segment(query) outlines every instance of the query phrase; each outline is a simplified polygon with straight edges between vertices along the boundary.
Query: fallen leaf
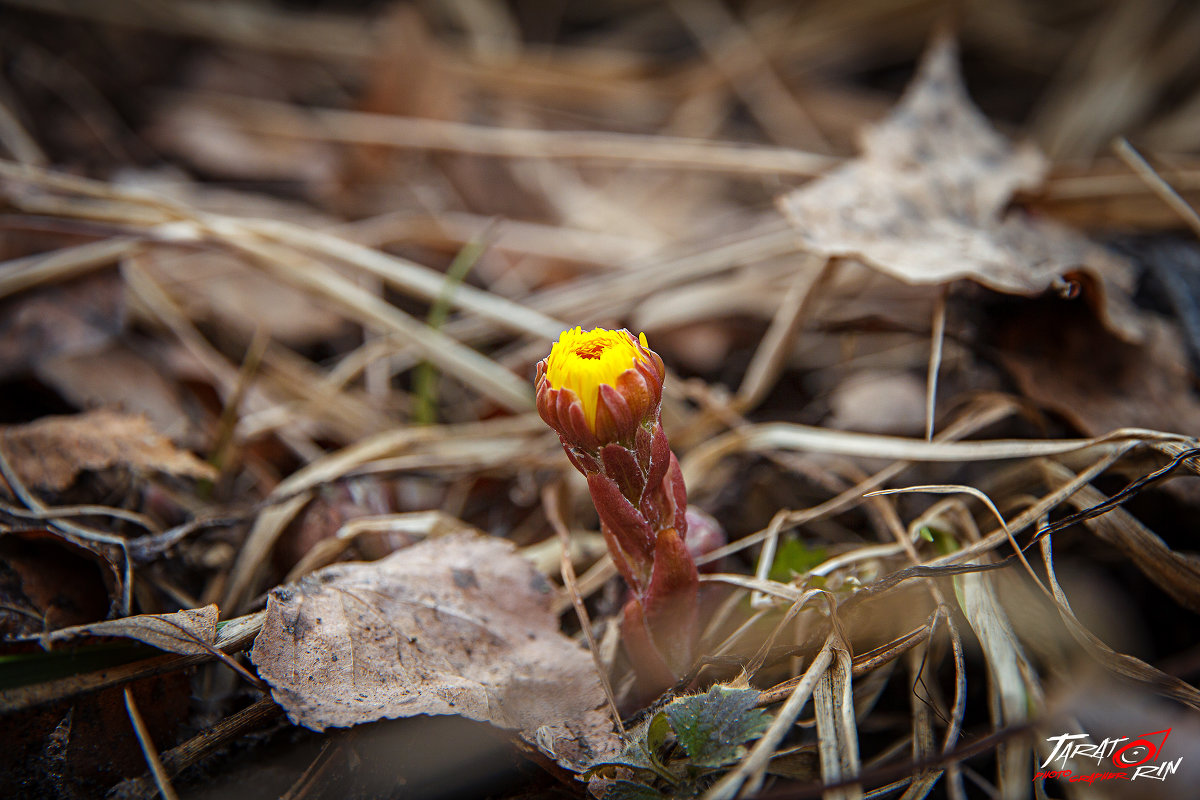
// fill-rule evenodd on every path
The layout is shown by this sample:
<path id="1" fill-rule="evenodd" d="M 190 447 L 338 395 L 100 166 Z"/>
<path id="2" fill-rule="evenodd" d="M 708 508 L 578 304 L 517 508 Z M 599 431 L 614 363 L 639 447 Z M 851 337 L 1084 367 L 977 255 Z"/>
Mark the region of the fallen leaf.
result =
<path id="1" fill-rule="evenodd" d="M 332 565 L 296 583 L 274 589 L 268 599 L 267 618 L 250 657 L 293 722 L 316 730 L 421 714 L 456 714 L 520 732 L 521 737 L 570 770 L 579 771 L 619 750 L 595 667 L 588 653 L 559 632 L 550 585 L 507 541 L 464 532 L 416 544 L 375 563 Z"/>
<path id="2" fill-rule="evenodd" d="M 8 639 L 102 619 L 109 610 L 111 591 L 119 591 L 120 571 L 95 551 L 66 540 L 51 531 L 39 530 L 10 530 L 0 527 L 0 639 Z"/>
<path id="3" fill-rule="evenodd" d="M 1003 319 L 995 332 L 996 356 L 1012 376 L 1023 395 L 1062 416 L 1085 435 L 1100 435 L 1121 427 L 1138 427 L 1189 434 L 1200 431 L 1200 405 L 1194 393 L 1186 351 L 1176 326 L 1148 314 L 1143 316 L 1144 342 L 1138 346 L 1122 341 L 1103 329 L 1090 315 L 1068 303 L 1046 301 L 1027 305 Z"/>
<path id="4" fill-rule="evenodd" d="M 965 277 L 1001 292 L 1034 296 L 1062 284 L 1064 274 L 1083 270 L 1095 276 L 1108 325 L 1127 339 L 1137 339 L 1138 329 L 1125 300 L 1133 288 L 1132 270 L 1125 261 L 1065 227 L 1015 211 L 1003 214 L 1015 192 L 1038 186 L 1046 169 L 1045 158 L 1030 146 L 1013 147 L 971 103 L 958 72 L 956 44 L 944 36 L 933 43 L 912 85 L 893 112 L 880 124 L 864 132 L 861 157 L 779 198 L 805 249 L 830 256 L 854 258 L 911 284 L 941 284 Z"/>
<path id="5" fill-rule="evenodd" d="M 68 489 L 82 471 L 97 471 L 115 467 L 200 479 L 214 479 L 216 474 L 214 469 L 188 452 L 178 449 L 167 439 L 156 432 L 145 418 L 103 409 L 77 415 L 44 417 L 32 423 L 0 429 L 4 454 L 20 479 L 29 487 L 54 492 Z"/>
<path id="6" fill-rule="evenodd" d="M 308 346 L 327 341 L 345 332 L 345 324 L 338 314 L 299 290 L 275 280 L 230 254 L 221 252 L 185 253 L 160 249 L 140 255 L 136 261 L 178 302 L 190 319 L 198 323 L 230 328 L 248 337 L 261 327 L 275 340 L 294 347 Z"/>
<path id="7" fill-rule="evenodd" d="M 836 429 L 907 436 L 920 435 L 924 427 L 926 412 L 926 383 L 911 373 L 882 370 L 858 370 L 847 375 L 835 386 L 829 400 L 831 415 L 825 426 Z"/>
<path id="8" fill-rule="evenodd" d="M 186 655 L 209 653 L 216 639 L 218 614 L 217 605 L 213 605 L 164 614 L 144 614 L 61 629 L 36 638 L 45 646 L 49 647 L 90 637 L 117 637 L 133 639 L 163 651 Z"/>
<path id="9" fill-rule="evenodd" d="M 42 286 L 4 301 L 0 306 L 0 377 L 23 373 L 51 357 L 85 353 L 102 348 L 119 334 L 125 325 L 123 288 L 119 276 L 112 270 L 100 274 L 58 285 Z"/>
<path id="10" fill-rule="evenodd" d="M 116 407 L 131 413 L 145 415 L 155 430 L 162 432 L 178 443 L 202 443 L 202 435 L 184 411 L 184 400 L 178 384 L 160 366 L 120 341 L 115 341 L 102 349 L 82 354 L 70 354 L 41 360 L 33 366 L 34 374 L 74 406 L 81 408 Z M 137 387 L 137 392 L 131 392 L 129 387 Z"/>

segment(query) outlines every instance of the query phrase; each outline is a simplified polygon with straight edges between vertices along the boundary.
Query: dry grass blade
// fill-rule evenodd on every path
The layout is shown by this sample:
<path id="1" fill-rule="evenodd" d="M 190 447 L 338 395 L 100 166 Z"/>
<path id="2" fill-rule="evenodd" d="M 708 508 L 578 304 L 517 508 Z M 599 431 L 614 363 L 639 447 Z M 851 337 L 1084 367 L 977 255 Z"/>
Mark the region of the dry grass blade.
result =
<path id="1" fill-rule="evenodd" d="M 937 753 L 932 722 L 932 716 L 928 700 L 914 691 L 910 693 L 911 701 L 910 705 L 912 716 L 912 755 L 914 763 L 924 763 L 931 762 Z M 901 800 L 923 800 L 929 793 L 942 775 L 940 770 L 922 770 L 913 776 L 912 782 L 901 797 Z M 911 651 L 907 660 L 913 686 L 919 685 L 923 679 L 922 674 L 929 649 L 924 647 L 922 652 Z"/>
<path id="2" fill-rule="evenodd" d="M 627 735 L 603 659 L 593 633 L 591 620 L 578 589 L 574 567 L 571 561 L 571 537 L 560 514 L 556 495 L 557 487 L 549 486 L 543 490 L 542 496 L 545 512 L 553 527 L 561 546 L 561 571 L 565 589 L 569 595 L 577 615 L 589 649 L 596 667 L 597 674 L 607 700 L 615 728 L 622 737 Z"/>
<path id="3" fill-rule="evenodd" d="M 130 237 L 115 237 L 72 247 L 59 249 L 46 254 L 41 254 L 10 260 L 0 264 L 0 298 L 7 297 L 40 285 L 76 277 L 90 271 L 114 264 L 139 248 L 141 244 L 138 239 Z"/>
<path id="4" fill-rule="evenodd" d="M 901 474 L 912 463 L 905 461 L 897 461 L 833 497 L 811 508 L 788 512 L 784 517 L 784 524 L 795 525 L 818 520 L 856 505 L 870 491 Z M 970 412 L 937 435 L 937 441 L 953 441 L 1006 417 L 1014 410 L 1008 402 L 987 403 L 984 408 Z M 698 563 L 706 563 L 726 556 L 768 539 L 780 531 L 769 528 L 743 537 L 698 559 Z M 904 551 L 904 545 L 885 545 L 886 550 L 867 548 L 870 557 L 883 557 Z M 854 560 L 854 554 L 847 554 L 844 558 Z M 692 476 L 685 470 L 685 476 L 690 481 Z M 690 463 L 686 456 L 683 465 Z M 841 565 L 836 558 L 830 561 Z M 695 486 L 697 482 L 693 481 L 687 485 Z"/>
<path id="5" fill-rule="evenodd" d="M 1048 535 L 1041 539 L 1040 544 L 1049 584 L 1054 596 L 1059 614 L 1071 634 L 1080 645 L 1105 668 L 1116 675 L 1147 684 L 1160 693 L 1173 698 L 1194 710 L 1200 711 L 1200 690 L 1175 676 L 1170 675 L 1135 657 L 1115 651 L 1092 633 L 1076 618 L 1054 572 L 1052 546 L 1052 536 Z"/>
<path id="6" fill-rule="evenodd" d="M 774 69 L 751 32 L 722 4 L 713 0 L 672 0 L 669 4 L 707 53 L 709 59 L 745 104 L 761 126 L 776 141 L 782 143 L 812 141 L 828 144 L 810 117 L 796 100 Z"/>
<path id="7" fill-rule="evenodd" d="M 115 26 L 149 30 L 167 34 L 206 38 L 252 49 L 291 55 L 358 61 L 371 51 L 363 43 L 371 41 L 371 28 L 363 23 L 326 15 L 304 16 L 241 3 L 215 7 L 208 3 L 191 0 L 172 0 L 143 9 L 122 5 L 95 4 L 78 0 L 54 0 L 50 2 L 35 0 L 3 0 L 9 6 L 25 6 L 41 12 L 48 12 Z"/>
<path id="8" fill-rule="evenodd" d="M 1101 539 L 1118 548 L 1164 591 L 1183 607 L 1200 613 L 1200 560 L 1195 556 L 1174 551 L 1156 534 L 1148 529 L 1131 514 L 1123 509 L 1114 507 L 1103 515 L 1086 520 L 1084 524 Z M 1083 485 L 1067 501 L 1078 509 L 1095 508 L 1111 499 L 1090 485 Z M 1052 461 L 1042 460 L 1039 465 L 1051 483 L 1059 483 L 1069 480 L 1073 475 L 1068 469 Z"/>
<path id="9" fill-rule="evenodd" d="M 1013 536 L 1010 528 L 1003 515 L 989 496 L 975 487 L 959 485 L 925 485 L 886 490 L 877 490 L 864 496 L 868 497 L 907 493 L 955 494 L 964 493 L 979 499 L 988 509 L 999 524 L 1006 537 L 1013 548 L 1014 554 L 1026 569 L 1027 573 L 1038 583 L 1037 575 L 1025 557 L 1023 550 Z"/>
<path id="10" fill-rule="evenodd" d="M 860 769 L 860 758 L 854 700 L 852 691 L 851 660 L 849 652 L 841 647 L 835 651 L 835 661 L 818 682 L 814 692 L 814 701 L 822 777 L 825 784 L 839 786 L 824 793 L 825 800 L 862 800 L 862 787 L 856 784 L 844 785 L 858 776 Z"/>
<path id="11" fill-rule="evenodd" d="M 396 307 L 356 285 L 322 264 L 290 249 L 238 235 L 234 232 L 228 243 L 253 257 L 284 281 L 329 300 L 363 324 L 376 325 L 399 336 L 417 350 L 423 358 L 436 364 L 441 369 L 514 411 L 524 411 L 533 408 L 532 390 L 527 382 L 491 360 L 449 338 L 444 334 L 416 321 Z"/>
<path id="12" fill-rule="evenodd" d="M 1200 236 L 1200 214 L 1180 196 L 1178 192 L 1151 166 L 1141 154 L 1136 151 L 1124 137 L 1119 137 L 1114 144 L 1114 148 L 1117 153 L 1147 184 L 1159 197 L 1189 225 L 1196 234 Z"/>
<path id="13" fill-rule="evenodd" d="M 124 690 L 124 696 L 127 712 L 148 765 L 153 775 L 157 788 L 165 800 L 178 800 L 178 796 L 172 785 L 130 690 L 127 686 Z"/>
<path id="14" fill-rule="evenodd" d="M 105 669 L 23 686 L 0 693 L 0 713 L 11 713 L 110 687 L 121 686 L 139 679 L 176 671 L 217 659 L 210 652 L 188 655 L 165 655 Z M 249 646 L 262 627 L 266 612 L 259 612 L 228 621 L 218 632 L 213 648 L 227 654 L 242 650 Z"/>
<path id="15" fill-rule="evenodd" d="M 1033 672 L 988 574 L 973 574 L 954 578 L 961 608 L 985 652 L 994 717 L 993 726 L 998 730 L 1023 724 L 1042 704 L 1040 691 L 1032 679 Z M 1004 797 L 1015 800 L 1024 796 L 1030 768 L 1030 755 L 1028 747 L 1017 741 L 1000 748 L 999 785 Z"/>
<path id="16" fill-rule="evenodd" d="M 812 177 L 840 163 L 836 158 L 783 147 L 758 146 L 696 139 L 582 131 L 558 131 L 493 127 L 421 118 L 403 117 L 330 109 L 307 109 L 302 113 L 287 105 L 260 100 L 248 100 L 227 95 L 202 95 L 203 101 L 237 112 L 237 128 L 280 137 L 303 138 L 408 149 L 430 150 L 509 158 L 566 159 L 594 162 L 611 162 L 656 168 Z M 213 117 L 213 125 L 223 124 L 222 117 Z"/>
<path id="17" fill-rule="evenodd" d="M 819 297 L 822 284 L 828 280 L 833 267 L 830 261 L 817 270 L 817 259 L 808 259 L 798 272 L 782 299 L 770 326 L 758 346 L 737 392 L 734 405 L 739 411 L 744 412 L 754 407 L 766 396 L 782 371 L 794 340 L 804 320 Z"/>
<path id="18" fill-rule="evenodd" d="M 932 441 L 935 421 L 936 397 L 939 371 L 942 360 L 945 334 L 946 312 L 946 301 L 948 289 L 944 288 L 938 296 L 934 311 L 931 339 L 931 349 L 927 374 L 926 396 L 926 415 L 925 436 L 926 440 Z"/>
<path id="19" fill-rule="evenodd" d="M 310 492 L 300 492 L 266 509 L 259 514 L 240 550 L 229 576 L 220 606 L 228 613 L 238 613 L 251 595 L 259 575 L 264 571 L 271 550 L 286 527 L 312 497 Z"/>
<path id="20" fill-rule="evenodd" d="M 283 713 L 279 706 L 267 696 L 215 724 L 179 745 L 161 754 L 161 760 L 164 771 L 168 777 L 173 777 L 210 754 L 221 749 L 230 743 L 277 720 Z M 124 781 L 120 786 L 123 798 L 152 798 L 158 788 L 156 774 Z"/>
<path id="21" fill-rule="evenodd" d="M 1101 437 L 1073 440 L 1005 440 L 958 442 L 945 442 L 849 432 L 785 423 L 766 423 L 747 426 L 712 439 L 688 453 L 680 463 L 689 486 L 699 473 L 711 470 L 717 460 L 733 454 L 785 450 L 913 461 L 963 462 L 1059 455 L 1130 440 L 1185 443 L 1194 440 L 1184 435 L 1141 429 L 1120 429 Z"/>
<path id="22" fill-rule="evenodd" d="M 0 101 L 0 143 L 13 157 L 16 161 L 33 166 L 43 166 L 48 163 L 48 159 L 35 140 L 25 129 L 19 117 L 6 102 Z"/>
<path id="23" fill-rule="evenodd" d="M 1131 444 L 1115 448 L 1081 471 L 1071 480 L 1041 498 L 1014 518 L 1008 521 L 1007 530 L 1001 529 L 986 534 L 978 541 L 966 544 L 956 551 L 929 561 L 927 565 L 936 566 L 956 563 L 992 550 L 1029 526 L 1035 524 L 1053 509 L 1059 506 L 1081 487 L 1102 474 L 1120 460 L 1134 446 Z"/>
<path id="24" fill-rule="evenodd" d="M 376 276 L 401 290 L 429 301 L 437 300 L 444 291 L 446 276 L 425 266 L 347 240 L 334 235 L 300 227 L 292 224 L 268 220 L 256 220 L 242 223 L 247 230 L 260 234 L 280 243 L 313 251 L 339 260 Z M 534 310 L 496 294 L 465 285 L 458 285 L 448 301 L 451 306 L 476 315 L 495 323 L 498 327 L 547 339 L 554 339 L 566 326 L 562 323 Z"/>

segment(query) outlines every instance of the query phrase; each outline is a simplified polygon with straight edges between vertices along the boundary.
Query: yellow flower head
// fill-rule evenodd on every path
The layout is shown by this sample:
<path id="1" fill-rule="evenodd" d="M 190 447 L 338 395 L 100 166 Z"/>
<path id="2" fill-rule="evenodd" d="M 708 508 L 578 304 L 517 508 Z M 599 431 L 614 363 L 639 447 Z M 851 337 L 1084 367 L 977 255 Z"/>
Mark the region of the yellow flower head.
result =
<path id="1" fill-rule="evenodd" d="M 563 332 L 538 370 L 538 407 L 544 419 L 561 433 L 588 447 L 629 435 L 645 416 L 656 412 L 661 396 L 662 379 L 665 373 L 661 359 L 648 348 L 644 333 L 635 338 L 629 331 L 597 328 L 587 332 L 577 327 Z M 577 416 L 583 427 L 573 424 L 568 418 Z M 578 407 L 572 413 L 570 406 L 577 403 Z"/>
<path id="2" fill-rule="evenodd" d="M 596 328 L 589 332 L 583 332 L 580 326 L 563 332 L 553 346 L 547 362 L 546 375 L 553 389 L 570 388 L 582 403 L 585 418 L 594 430 L 600 384 L 615 385 L 618 376 L 635 365 L 636 361 L 644 357 L 636 347 L 629 332 Z M 644 333 L 639 335 L 638 341 L 644 349 L 647 345 Z"/>

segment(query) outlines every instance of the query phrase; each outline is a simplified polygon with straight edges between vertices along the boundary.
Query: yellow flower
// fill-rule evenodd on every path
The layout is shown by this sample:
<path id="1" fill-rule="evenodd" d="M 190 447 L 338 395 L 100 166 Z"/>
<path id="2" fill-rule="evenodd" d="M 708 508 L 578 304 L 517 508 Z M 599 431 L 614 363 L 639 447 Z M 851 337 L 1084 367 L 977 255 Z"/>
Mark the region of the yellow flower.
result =
<path id="1" fill-rule="evenodd" d="M 641 422 L 658 410 L 665 371 L 661 359 L 648 348 L 644 333 L 635 338 L 629 331 L 597 328 L 587 332 L 578 327 L 563 332 L 548 357 L 538 365 L 537 387 L 539 412 L 548 424 L 577 446 L 592 449 L 601 444 L 630 436 Z"/>
<path id="2" fill-rule="evenodd" d="M 632 368 L 641 355 L 627 331 L 615 331 L 598 328 L 586 333 L 578 327 L 562 333 L 558 342 L 553 345 L 547 361 L 546 374 L 552 389 L 570 388 L 582 403 L 585 418 L 594 431 L 600 384 L 614 385 L 618 376 L 626 370 Z M 644 332 L 637 339 L 643 348 L 647 347 Z"/>

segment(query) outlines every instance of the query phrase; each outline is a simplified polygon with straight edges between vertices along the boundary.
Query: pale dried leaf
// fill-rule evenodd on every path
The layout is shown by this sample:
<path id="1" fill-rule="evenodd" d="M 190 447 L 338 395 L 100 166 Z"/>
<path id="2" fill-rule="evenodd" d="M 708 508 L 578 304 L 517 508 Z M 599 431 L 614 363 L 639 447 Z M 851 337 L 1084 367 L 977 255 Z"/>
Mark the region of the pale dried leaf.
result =
<path id="1" fill-rule="evenodd" d="M 0 429 L 5 455 L 23 482 L 29 487 L 51 491 L 61 491 L 69 487 L 81 472 L 121 467 L 141 472 L 163 473 L 174 476 L 201 479 L 215 479 L 215 470 L 188 452 L 178 449 L 165 437 L 156 432 L 146 418 L 103 409 L 77 415 L 44 417 L 32 423 Z"/>
<path id="2" fill-rule="evenodd" d="M 920 435 L 924 423 L 926 392 L 924 382 L 911 373 L 880 370 L 861 370 L 849 374 L 834 389 L 829 399 L 831 416 L 826 424 L 830 428 L 896 435 Z"/>
<path id="3" fill-rule="evenodd" d="M 61 629 L 36 638 L 47 647 L 63 644 L 86 637 L 118 637 L 134 639 L 164 651 L 185 655 L 210 653 L 216 640 L 218 612 L 216 604 L 195 609 L 187 609 L 172 613 L 139 615 Z"/>
<path id="4" fill-rule="evenodd" d="M 180 444 L 199 443 L 202 437 L 185 412 L 182 393 L 173 375 L 124 343 L 117 341 L 98 351 L 40 359 L 34 366 L 34 373 L 42 382 L 56 390 L 63 398 L 79 408 L 118 407 L 125 411 L 146 416 L 153 428 Z"/>
<path id="5" fill-rule="evenodd" d="M 1127 292 L 1133 286 L 1130 268 L 1124 261 L 1065 228 L 1018 213 L 1002 215 L 1015 191 L 1037 186 L 1045 170 L 1045 159 L 1030 147 L 1012 147 L 971 103 L 958 73 L 956 45 L 947 37 L 934 42 L 908 92 L 885 122 L 863 133 L 863 156 L 780 198 L 780 205 L 792 222 L 804 247 L 823 255 L 853 257 L 911 284 L 938 284 L 966 277 L 1001 292 L 1038 295 L 1055 285 L 1064 274 L 1079 270 L 1091 271 L 1101 289 L 1107 283 Z M 1103 291 L 1109 326 L 1131 338 L 1138 331 L 1118 293 Z"/>
<path id="6" fill-rule="evenodd" d="M 606 713 L 604 694 L 590 656 L 558 631 L 550 585 L 508 542 L 474 534 L 454 534 L 414 545 L 376 563 L 334 565 L 296 583 L 275 589 L 269 597 L 266 622 L 250 657 L 293 721 L 316 730 L 421 714 L 456 714 L 520 732 L 521 737 L 576 772 L 619 751 L 619 743 Z"/>
<path id="7" fill-rule="evenodd" d="M 303 346 L 329 340 L 344 331 L 345 324 L 338 314 L 302 291 L 274 280 L 227 253 L 211 252 L 184 255 L 164 249 L 148 251 L 139 263 L 180 304 L 191 319 L 219 326 L 230 327 L 247 336 L 261 326 L 273 339 L 294 346 Z"/>

